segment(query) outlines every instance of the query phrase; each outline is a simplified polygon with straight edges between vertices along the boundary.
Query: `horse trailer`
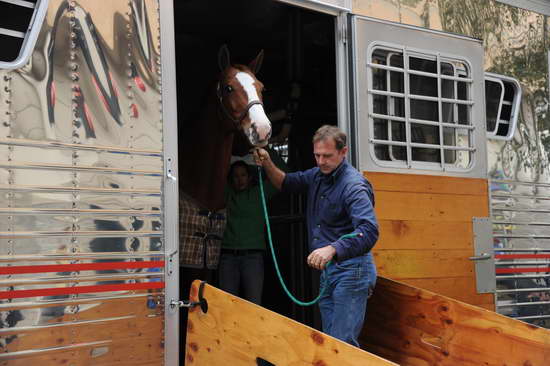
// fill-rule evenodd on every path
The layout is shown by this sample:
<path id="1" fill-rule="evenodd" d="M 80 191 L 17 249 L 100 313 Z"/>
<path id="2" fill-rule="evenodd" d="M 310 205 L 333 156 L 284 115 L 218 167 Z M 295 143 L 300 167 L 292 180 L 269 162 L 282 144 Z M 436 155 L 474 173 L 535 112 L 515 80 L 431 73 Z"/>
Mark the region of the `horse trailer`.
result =
<path id="1" fill-rule="evenodd" d="M 550 124 L 549 101 L 550 39 L 549 0 L 109 0 L 1 0 L 0 43 L 0 283 L 0 366 L 45 365 L 408 365 L 550 365 Z M 220 158 L 221 150 L 245 156 L 251 140 L 265 140 L 269 134 L 266 114 L 272 122 L 271 146 L 293 171 L 314 167 L 310 137 L 321 124 L 337 125 L 349 135 L 349 160 L 373 184 L 381 236 L 373 251 L 380 278 L 369 304 L 359 350 L 321 332 L 318 311 L 293 304 L 281 289 L 267 256 L 262 307 L 216 289 L 215 268 L 205 268 L 215 234 L 183 235 L 186 207 L 179 204 L 189 193 L 187 182 L 200 182 L 201 193 L 214 199 L 230 162 Z M 221 100 L 223 92 L 217 83 L 219 54 L 228 64 L 230 51 L 233 63 L 249 64 L 266 89 L 235 122 L 242 122 L 251 110 L 265 122 L 261 130 L 238 126 L 231 131 L 231 143 L 222 149 L 216 142 L 203 143 L 191 125 L 203 109 L 206 93 Z M 304 196 L 281 194 L 268 205 L 284 278 L 298 298 L 312 298 L 317 294 L 319 273 L 303 265 L 307 255 Z M 203 261 L 193 273 L 185 269 L 182 251 L 194 239 Z M 213 139 L 219 126 L 202 124 L 200 137 Z M 210 224 L 216 219 L 210 210 L 202 217 Z"/>

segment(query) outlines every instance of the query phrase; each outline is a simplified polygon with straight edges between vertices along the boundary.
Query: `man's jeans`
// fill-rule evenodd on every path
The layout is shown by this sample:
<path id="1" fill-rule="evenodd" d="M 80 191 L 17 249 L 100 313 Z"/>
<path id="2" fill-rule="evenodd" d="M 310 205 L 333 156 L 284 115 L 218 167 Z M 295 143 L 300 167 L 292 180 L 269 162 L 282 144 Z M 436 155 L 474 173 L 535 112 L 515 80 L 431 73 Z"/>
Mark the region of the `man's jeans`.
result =
<path id="1" fill-rule="evenodd" d="M 239 291 L 241 287 L 244 292 L 240 296 L 247 300 L 259 305 L 261 302 L 264 277 L 264 267 L 263 250 L 243 250 L 242 254 L 229 254 L 222 251 L 219 266 L 219 283 L 221 289 L 234 295 L 239 297 Z M 237 253 L 241 251 L 234 251 Z"/>
<path id="2" fill-rule="evenodd" d="M 372 293 L 376 282 L 376 269 L 371 252 L 365 255 L 349 259 L 339 263 L 333 263 L 321 274 L 321 288 L 327 276 L 328 280 L 327 287 L 319 302 L 323 328 L 323 332 L 355 346 L 359 347 L 358 338 L 363 326 L 367 305 L 367 300 Z"/>

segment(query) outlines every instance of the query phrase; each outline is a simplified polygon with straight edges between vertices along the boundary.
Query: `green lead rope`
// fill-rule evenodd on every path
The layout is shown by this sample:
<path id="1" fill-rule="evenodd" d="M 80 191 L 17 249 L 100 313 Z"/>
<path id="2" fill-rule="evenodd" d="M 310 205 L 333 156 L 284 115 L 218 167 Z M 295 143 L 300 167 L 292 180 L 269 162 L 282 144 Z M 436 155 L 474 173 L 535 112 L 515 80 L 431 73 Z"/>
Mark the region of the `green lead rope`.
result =
<path id="1" fill-rule="evenodd" d="M 285 292 L 290 299 L 295 303 L 301 306 L 309 306 L 313 305 L 318 302 L 323 295 L 327 286 L 327 276 L 325 276 L 325 280 L 322 285 L 320 291 L 319 295 L 313 300 L 308 302 L 304 302 L 299 300 L 290 292 L 285 283 L 280 271 L 273 245 L 271 232 L 265 197 L 262 178 L 261 167 L 258 166 L 259 180 L 260 190 L 263 209 L 265 219 L 267 228 L 268 240 L 274 264 L 277 274 L 279 280 Z M 361 234 L 357 233 L 349 233 L 351 234 L 346 234 L 340 237 L 340 239 L 354 237 L 355 237 Z M 330 260 L 326 265 L 324 271 L 333 263 Z"/>

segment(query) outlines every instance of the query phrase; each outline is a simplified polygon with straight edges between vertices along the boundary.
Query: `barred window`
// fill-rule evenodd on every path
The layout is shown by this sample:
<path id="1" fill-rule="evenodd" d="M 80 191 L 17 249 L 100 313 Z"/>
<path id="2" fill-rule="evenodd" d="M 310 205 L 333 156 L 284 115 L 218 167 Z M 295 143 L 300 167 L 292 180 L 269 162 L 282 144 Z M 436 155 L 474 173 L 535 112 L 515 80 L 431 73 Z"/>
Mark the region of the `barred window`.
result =
<path id="1" fill-rule="evenodd" d="M 485 73 L 485 80 L 486 115 L 487 131 L 488 138 L 510 140 L 513 136 L 516 129 L 520 106 L 522 93 L 520 84 L 517 80 L 507 76 L 490 73 Z"/>
<path id="2" fill-rule="evenodd" d="M 374 159 L 381 166 L 427 169 L 446 171 L 466 171 L 473 165 L 474 153 L 472 110 L 473 104 L 471 70 L 467 60 L 449 56 L 436 52 L 412 49 L 402 46 L 377 43 L 369 47 L 368 60 L 368 80 L 369 128 Z"/>

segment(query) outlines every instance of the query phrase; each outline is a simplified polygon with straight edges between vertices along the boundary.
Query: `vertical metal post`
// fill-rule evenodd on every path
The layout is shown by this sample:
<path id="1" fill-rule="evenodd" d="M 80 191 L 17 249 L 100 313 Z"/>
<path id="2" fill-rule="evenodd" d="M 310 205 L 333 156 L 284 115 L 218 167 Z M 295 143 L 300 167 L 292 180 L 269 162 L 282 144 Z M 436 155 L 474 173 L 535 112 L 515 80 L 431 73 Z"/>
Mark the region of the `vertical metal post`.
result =
<path id="1" fill-rule="evenodd" d="M 179 336 L 181 330 L 179 326 L 179 309 L 170 306 L 171 299 L 179 299 L 179 257 L 178 252 L 179 246 L 178 219 L 178 186 L 177 182 L 178 172 L 178 151 L 176 70 L 174 16 L 174 7 L 172 1 L 159 1 L 161 34 L 162 91 L 163 144 L 164 156 L 164 166 L 165 174 L 163 188 L 163 196 L 164 214 L 163 221 L 165 258 L 166 264 L 170 269 L 165 271 L 165 327 L 164 331 L 165 351 L 165 364 L 171 366 L 179 366 Z"/>

